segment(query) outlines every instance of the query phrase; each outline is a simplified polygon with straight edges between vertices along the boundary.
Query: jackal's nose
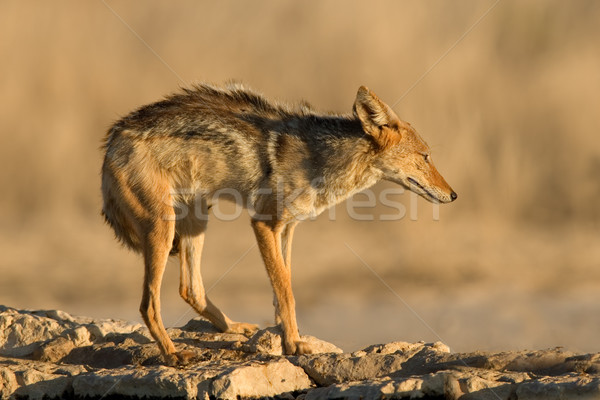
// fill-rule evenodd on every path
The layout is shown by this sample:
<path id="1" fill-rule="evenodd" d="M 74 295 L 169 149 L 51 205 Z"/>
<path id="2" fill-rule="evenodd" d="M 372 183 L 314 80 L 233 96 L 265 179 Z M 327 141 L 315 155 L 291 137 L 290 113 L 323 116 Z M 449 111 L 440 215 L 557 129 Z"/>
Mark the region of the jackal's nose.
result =
<path id="1" fill-rule="evenodd" d="M 453 191 L 452 191 L 450 195 L 451 199 L 451 201 L 453 201 L 457 199 L 457 193 Z"/>

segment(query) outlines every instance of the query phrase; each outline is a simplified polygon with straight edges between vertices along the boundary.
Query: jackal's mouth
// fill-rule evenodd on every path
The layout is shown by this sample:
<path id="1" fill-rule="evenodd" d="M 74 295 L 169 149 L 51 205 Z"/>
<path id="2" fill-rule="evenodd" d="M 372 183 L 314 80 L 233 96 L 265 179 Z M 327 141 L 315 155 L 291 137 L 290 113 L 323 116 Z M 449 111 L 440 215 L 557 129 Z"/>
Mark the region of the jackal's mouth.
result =
<path id="1" fill-rule="evenodd" d="M 423 191 L 426 196 L 429 197 L 430 200 L 434 202 L 439 202 L 439 199 L 427 190 L 427 189 L 414 179 L 409 177 L 408 179 L 407 179 L 410 184 L 418 188 L 422 191 Z"/>

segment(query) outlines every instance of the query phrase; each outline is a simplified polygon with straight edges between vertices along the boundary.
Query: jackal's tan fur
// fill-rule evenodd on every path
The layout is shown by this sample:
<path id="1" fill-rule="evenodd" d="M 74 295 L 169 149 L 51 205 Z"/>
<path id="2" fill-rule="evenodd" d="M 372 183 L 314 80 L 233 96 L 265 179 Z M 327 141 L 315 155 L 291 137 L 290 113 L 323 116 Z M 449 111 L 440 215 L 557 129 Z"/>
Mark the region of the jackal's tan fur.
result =
<path id="1" fill-rule="evenodd" d="M 275 295 L 276 319 L 283 327 L 285 352 L 289 354 L 311 353 L 310 346 L 299 339 L 290 274 L 291 242 L 294 229 L 298 221 L 314 215 L 383 179 L 394 181 L 432 201 L 445 203 L 455 200 L 456 195 L 431 163 L 428 147 L 409 124 L 400 120 L 391 109 L 365 87 L 359 88 L 352 115 L 319 114 L 306 105 L 290 106 L 274 103 L 240 86 L 219 87 L 199 85 L 137 110 L 115 123 L 107 133 L 102 173 L 103 215 L 123 243 L 143 254 L 145 266 L 143 294 L 140 310 L 149 329 L 168 363 L 185 362 L 189 355 L 177 351 L 164 328 L 160 314 L 160 289 L 162 277 L 169 254 L 180 253 L 180 294 L 197 312 L 223 331 L 250 334 L 257 329 L 256 325 L 233 322 L 211 302 L 205 294 L 200 273 L 200 260 L 209 209 L 216 193 L 224 189 L 234 191 L 252 213 L 252 225 Z"/>

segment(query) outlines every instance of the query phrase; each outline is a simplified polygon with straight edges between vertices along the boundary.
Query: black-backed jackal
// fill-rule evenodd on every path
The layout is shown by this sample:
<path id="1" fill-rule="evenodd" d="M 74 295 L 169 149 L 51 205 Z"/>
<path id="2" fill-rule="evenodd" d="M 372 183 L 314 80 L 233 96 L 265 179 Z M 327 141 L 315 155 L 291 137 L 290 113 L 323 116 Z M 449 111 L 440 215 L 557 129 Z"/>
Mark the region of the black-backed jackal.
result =
<path id="1" fill-rule="evenodd" d="M 222 88 L 206 85 L 199 85 L 137 110 L 113 124 L 105 139 L 105 155 L 102 172 L 103 215 L 122 243 L 144 255 L 145 271 L 140 311 L 168 364 L 185 363 L 191 355 L 176 350 L 163 325 L 160 313 L 160 285 L 169 254 L 180 254 L 180 296 L 221 331 L 251 334 L 257 329 L 256 325 L 232 321 L 207 298 L 202 282 L 200 263 L 208 212 L 216 192 L 225 189 L 236 192 L 246 207 L 252 211 L 251 222 L 275 295 L 276 321 L 283 329 L 283 343 L 287 354 L 311 353 L 311 347 L 300 339 L 295 314 L 295 302 L 291 285 L 291 244 L 294 228 L 299 221 L 315 215 L 383 179 L 395 182 L 433 202 L 446 203 L 456 199 L 456 194 L 434 167 L 428 147 L 411 125 L 399 119 L 393 111 L 365 86 L 359 88 L 351 115 L 320 114 L 304 104 L 293 107 L 270 102 L 261 96 L 240 86 Z"/>

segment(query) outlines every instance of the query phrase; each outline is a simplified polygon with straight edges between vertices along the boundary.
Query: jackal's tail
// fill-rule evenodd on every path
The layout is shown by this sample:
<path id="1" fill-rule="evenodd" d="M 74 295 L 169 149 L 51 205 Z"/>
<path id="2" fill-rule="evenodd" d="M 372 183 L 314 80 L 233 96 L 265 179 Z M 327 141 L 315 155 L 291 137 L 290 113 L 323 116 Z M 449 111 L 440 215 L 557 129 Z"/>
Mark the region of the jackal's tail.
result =
<path id="1" fill-rule="evenodd" d="M 143 249 L 139 235 L 131 218 L 123 208 L 119 199 L 119 195 L 111 184 L 111 179 L 103 170 L 102 185 L 103 205 L 101 213 L 105 221 L 113 230 L 117 239 L 128 248 L 136 252 L 141 253 Z M 173 256 L 179 252 L 179 236 L 176 232 L 170 253 Z"/>
<path id="2" fill-rule="evenodd" d="M 103 205 L 101 213 L 105 221 L 113 230 L 117 239 L 127 247 L 137 252 L 141 252 L 142 248 L 140 239 L 133 225 L 127 216 L 126 212 L 120 206 L 118 198 L 112 190 L 110 186 L 106 185 L 106 177 L 103 176 L 102 194 L 103 196 Z"/>

